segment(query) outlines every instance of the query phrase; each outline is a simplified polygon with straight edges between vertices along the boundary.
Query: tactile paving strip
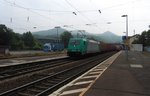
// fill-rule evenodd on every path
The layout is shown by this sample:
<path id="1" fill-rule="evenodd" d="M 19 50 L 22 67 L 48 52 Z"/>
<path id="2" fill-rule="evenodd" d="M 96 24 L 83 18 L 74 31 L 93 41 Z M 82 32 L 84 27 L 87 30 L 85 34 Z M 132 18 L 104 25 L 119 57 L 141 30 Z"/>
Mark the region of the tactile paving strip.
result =
<path id="1" fill-rule="evenodd" d="M 74 80 L 68 84 L 59 89 L 50 95 L 48 96 L 83 96 L 83 95 L 94 83 L 102 74 L 114 61 L 121 53 L 123 51 L 121 51 L 117 53 L 106 60 L 90 70 L 78 78 Z"/>

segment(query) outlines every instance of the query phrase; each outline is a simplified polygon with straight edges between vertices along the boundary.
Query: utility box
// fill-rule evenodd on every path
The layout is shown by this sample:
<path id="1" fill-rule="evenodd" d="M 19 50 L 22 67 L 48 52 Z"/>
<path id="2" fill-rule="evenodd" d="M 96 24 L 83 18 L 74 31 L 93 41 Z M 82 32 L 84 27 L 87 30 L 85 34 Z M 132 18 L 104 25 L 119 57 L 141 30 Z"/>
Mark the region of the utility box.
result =
<path id="1" fill-rule="evenodd" d="M 142 53 L 143 49 L 143 44 L 131 44 L 130 49 L 132 51 L 141 51 Z"/>

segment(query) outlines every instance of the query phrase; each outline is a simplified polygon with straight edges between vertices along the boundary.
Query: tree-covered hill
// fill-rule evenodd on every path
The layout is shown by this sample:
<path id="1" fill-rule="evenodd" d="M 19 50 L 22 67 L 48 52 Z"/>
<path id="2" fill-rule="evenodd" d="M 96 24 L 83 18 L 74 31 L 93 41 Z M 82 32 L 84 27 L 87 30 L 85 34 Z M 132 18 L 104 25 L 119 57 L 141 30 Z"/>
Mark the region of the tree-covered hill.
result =
<path id="1" fill-rule="evenodd" d="M 71 31 L 67 31 L 70 32 L 73 36 L 74 37 L 84 37 L 96 40 L 101 41 L 108 43 L 121 43 L 122 41 L 122 40 L 121 36 L 118 36 L 114 34 L 113 33 L 108 31 L 101 34 L 92 34 L 88 32 L 81 30 L 73 30 Z M 39 38 L 42 39 L 40 38 L 51 39 L 55 39 L 60 38 L 61 34 L 66 31 L 68 30 L 62 28 L 58 28 L 58 36 L 57 33 L 57 29 L 55 28 L 51 29 L 42 31 L 34 32 L 33 33 L 33 34 L 35 38 Z"/>
<path id="2" fill-rule="evenodd" d="M 105 32 L 101 34 L 97 34 L 97 38 L 101 41 L 105 42 L 106 43 L 121 43 L 122 41 L 122 37 L 115 34 L 111 32 L 107 31 L 108 32 Z"/>
<path id="3" fill-rule="evenodd" d="M 68 31 L 66 29 L 60 28 L 54 28 L 52 29 L 46 30 L 34 32 L 32 32 L 33 35 L 38 38 L 39 36 L 39 38 L 43 37 L 44 38 L 46 37 L 49 38 L 47 37 L 52 38 L 56 38 L 58 34 L 59 37 L 61 33 L 62 34 L 64 31 Z"/>

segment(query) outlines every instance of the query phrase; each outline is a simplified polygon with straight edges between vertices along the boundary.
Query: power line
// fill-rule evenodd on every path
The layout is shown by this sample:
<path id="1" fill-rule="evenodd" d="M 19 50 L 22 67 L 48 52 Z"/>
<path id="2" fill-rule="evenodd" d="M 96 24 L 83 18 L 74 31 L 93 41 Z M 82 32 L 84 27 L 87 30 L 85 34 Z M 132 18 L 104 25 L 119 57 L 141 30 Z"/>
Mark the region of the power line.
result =
<path id="1" fill-rule="evenodd" d="M 79 13 L 85 18 L 89 21 L 92 22 L 90 19 L 83 14 L 75 7 L 69 2 L 67 1 L 69 0 L 65 0 L 69 5 Z"/>
<path id="2" fill-rule="evenodd" d="M 47 21 L 47 19 L 51 19 L 51 21 L 54 21 L 58 23 L 59 25 L 60 23 L 63 24 L 63 23 L 60 22 L 50 18 L 51 17 L 48 17 L 37 12 L 33 11 L 29 9 L 19 5 L 15 3 L 10 2 L 6 0 L 2 0 L 9 4 L 11 5 L 9 6 L 20 8 L 28 11 L 37 15 L 41 16 L 43 18 L 44 17 Z M 27 17 L 27 23 L 29 21 L 29 17 Z M 11 24 L 12 23 L 12 19 L 10 19 Z M 22 29 L 21 27 L 20 29 Z"/>
<path id="3" fill-rule="evenodd" d="M 15 6 L 16 7 L 17 7 L 28 10 L 33 10 L 45 12 L 50 12 L 61 13 L 65 13 L 63 14 L 68 13 L 72 14 L 73 11 L 69 10 L 71 11 L 59 10 L 54 10 L 40 9 L 34 8 L 24 7 L 19 5 L 15 3 L 10 2 L 6 0 L 3 0 L 6 2 L 10 4 Z M 77 12 L 83 12 L 81 13 L 86 12 L 100 12 L 100 10 L 81 10 Z"/>
<path id="4" fill-rule="evenodd" d="M 131 1 L 124 3 L 111 6 L 110 7 L 102 8 L 102 10 L 104 10 L 116 7 L 127 5 L 127 4 L 139 1 L 140 0 L 133 0 L 135 1 Z"/>
<path id="5" fill-rule="evenodd" d="M 12 5 L 16 5 L 14 6 L 18 7 L 28 10 L 33 10 L 47 12 L 51 12 L 49 11 L 53 12 L 57 12 L 68 13 L 72 14 L 73 11 L 69 10 L 71 11 L 59 10 L 50 10 L 44 9 L 30 8 L 21 6 L 15 3 L 10 2 L 6 0 L 2 0 L 4 1 L 11 4 Z M 97 12 L 101 13 L 101 10 L 100 10 L 94 5 L 98 10 L 80 10 L 80 11 L 76 8 L 69 2 L 66 0 L 65 0 L 70 6 L 76 10 L 78 10 L 76 11 L 80 13 L 87 12 Z M 125 2 L 127 3 L 119 4 L 112 6 L 104 8 L 101 9 L 103 10 L 111 8 L 116 7 L 117 7 L 128 4 L 128 3 L 132 3 L 130 2 Z M 131 1 L 133 2 L 140 1 L 138 0 L 134 0 L 136 1 Z M 90 2 L 91 2 L 91 1 L 90 0 Z"/>
<path id="6" fill-rule="evenodd" d="M 6 0 L 2 0 L 6 2 L 6 3 L 10 3 L 8 4 L 14 5 L 14 7 L 20 8 L 28 11 L 38 15 L 47 19 L 51 19 L 51 20 L 60 24 L 60 23 L 63 24 L 63 23 L 55 20 L 51 18 L 46 16 L 34 11 L 30 10 L 30 8 L 27 8 L 19 5 L 15 3 L 10 2 Z"/>
<path id="7" fill-rule="evenodd" d="M 45 11 L 50 12 L 50 10 L 39 9 L 29 8 L 24 7 L 19 5 L 15 3 L 13 3 L 7 0 L 3 0 L 6 2 L 10 4 L 11 6 L 16 7 L 23 9 L 24 9 L 33 13 L 42 16 L 40 17 L 45 17 L 46 19 L 50 19 L 50 17 L 48 17 L 37 12 L 33 11 L 34 10 L 41 11 Z M 77 9 L 77 8 L 73 6 L 74 5 L 69 2 L 67 1 L 69 0 L 65 0 L 67 3 L 79 13 L 86 19 L 90 22 L 93 23 L 87 16 L 82 13 L 85 12 L 95 12 L 99 11 L 100 14 L 101 12 L 101 10 L 81 10 L 81 11 Z M 65 12 L 63 13 L 69 13 L 70 12 L 72 15 L 72 13 L 77 15 L 79 14 L 76 14 L 76 12 L 68 11 L 63 11 L 51 10 L 51 12 L 63 12 L 61 13 Z M 114 8 L 112 7 L 122 6 L 122 4 L 118 5 L 117 5 L 109 7 L 107 8 Z M 52 19 L 53 21 L 57 22 L 59 21 L 56 21 Z M 103 11 L 105 9 L 104 7 Z M 96 26 L 95 26 L 95 27 L 99 28 Z M 134 0 L 136 1 L 138 0 Z"/>
<path id="8" fill-rule="evenodd" d="M 94 8 L 98 9 L 98 11 L 101 15 L 101 10 L 98 8 L 97 7 L 95 4 L 96 3 L 94 3 L 90 0 L 88 0 L 92 3 L 90 3 Z"/>
<path id="9" fill-rule="evenodd" d="M 83 12 L 81 12 L 75 7 L 67 0 L 65 0 L 69 5 L 79 13 L 91 23 L 93 23 L 88 17 L 83 14 L 81 13 Z M 95 27 L 99 29 L 99 27 L 95 26 Z M 100 11 L 99 11 L 100 13 L 102 12 Z"/>
<path id="10" fill-rule="evenodd" d="M 48 19 L 50 18 L 46 16 L 38 13 L 38 12 L 33 11 L 29 8 L 24 7 L 19 5 L 15 3 L 10 2 L 6 0 L 2 0 L 9 4 L 13 7 L 15 7 L 23 9 L 38 15 L 42 17 L 46 17 L 44 18 Z M 20 29 L 27 30 L 27 29 L 19 27 L 15 27 L 13 28 Z M 27 18 L 26 21 L 28 22 L 30 19 L 29 15 L 28 17 L 25 18 Z M 10 18 L 10 22 L 12 23 L 12 18 Z M 45 26 L 36 26 L 39 27 L 47 27 Z M 78 29 L 76 28 L 70 27 L 70 28 L 74 29 Z M 62 25 L 64 25 L 63 22 Z M 72 12 L 71 10 L 70 12 Z M 74 14 L 75 14 L 75 13 L 74 12 Z M 54 20 L 53 19 L 53 21 L 54 21 Z M 28 26 L 28 28 L 29 28 L 29 27 Z"/>

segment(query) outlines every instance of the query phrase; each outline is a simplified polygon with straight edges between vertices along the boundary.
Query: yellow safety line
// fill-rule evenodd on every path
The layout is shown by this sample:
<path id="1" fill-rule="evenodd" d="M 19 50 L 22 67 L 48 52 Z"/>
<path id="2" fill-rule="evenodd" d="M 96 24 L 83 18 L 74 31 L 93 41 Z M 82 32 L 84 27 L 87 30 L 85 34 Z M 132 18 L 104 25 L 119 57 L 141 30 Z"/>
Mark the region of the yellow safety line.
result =
<path id="1" fill-rule="evenodd" d="M 117 56 L 115 57 L 114 58 L 110 64 L 102 71 L 104 72 L 101 72 L 101 74 L 99 74 L 97 78 L 86 88 L 85 88 L 84 92 L 83 90 L 79 96 L 83 96 L 91 87 L 102 74 L 103 73 L 106 71 L 106 70 L 115 60 L 121 53 L 122 51 L 119 52 L 114 55 L 108 59 L 103 62 L 109 61 L 109 59 L 110 59 L 114 56 Z M 106 63 L 105 62 L 105 64 L 106 64 Z"/>

